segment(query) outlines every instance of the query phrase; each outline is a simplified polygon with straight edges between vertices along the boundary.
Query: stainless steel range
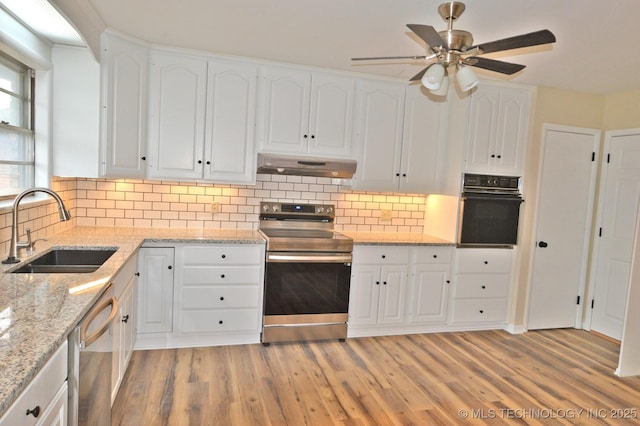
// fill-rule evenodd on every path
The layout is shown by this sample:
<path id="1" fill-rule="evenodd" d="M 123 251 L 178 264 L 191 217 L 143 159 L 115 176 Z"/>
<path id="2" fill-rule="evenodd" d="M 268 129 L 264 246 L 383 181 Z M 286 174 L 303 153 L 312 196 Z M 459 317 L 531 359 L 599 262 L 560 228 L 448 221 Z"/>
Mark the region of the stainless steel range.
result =
<path id="1" fill-rule="evenodd" d="M 348 305 L 353 243 L 351 238 L 334 231 L 335 210 L 333 205 L 262 202 L 259 231 L 264 235 L 267 241 L 266 255 L 264 316 L 262 336 L 262 343 L 335 339 L 345 339 L 347 335 Z"/>

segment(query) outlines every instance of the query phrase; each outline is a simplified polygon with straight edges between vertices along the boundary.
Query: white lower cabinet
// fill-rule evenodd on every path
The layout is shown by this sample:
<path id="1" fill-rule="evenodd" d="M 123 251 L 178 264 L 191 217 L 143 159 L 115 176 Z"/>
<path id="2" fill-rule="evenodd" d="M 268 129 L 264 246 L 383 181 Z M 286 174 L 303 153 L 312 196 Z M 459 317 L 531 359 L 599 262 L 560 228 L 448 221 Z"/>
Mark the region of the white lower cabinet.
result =
<path id="1" fill-rule="evenodd" d="M 67 365 L 68 359 L 68 344 L 66 340 L 55 352 L 36 376 L 0 419 L 0 426 L 63 425 L 67 425 L 68 403 L 68 386 L 67 379 L 68 369 Z"/>
<path id="2" fill-rule="evenodd" d="M 144 349 L 161 348 L 166 346 L 167 337 L 173 330 L 174 275 L 174 247 L 141 247 L 138 252 L 138 275 L 137 314 L 137 335 L 135 349 Z"/>
<path id="3" fill-rule="evenodd" d="M 133 255 L 127 261 L 118 274 L 113 278 L 114 296 L 118 299 L 119 310 L 117 318 L 112 327 L 113 343 L 112 372 L 112 381 L 111 403 L 114 401 L 128 365 L 135 343 L 136 333 L 137 311 L 136 303 L 138 268 L 137 255 Z"/>
<path id="4" fill-rule="evenodd" d="M 411 269 L 411 278 L 409 282 L 409 297 L 410 303 L 409 307 L 408 324 L 415 325 L 441 323 L 446 322 L 448 296 L 450 281 L 450 273 L 453 247 L 419 246 L 414 248 L 414 254 Z"/>
<path id="5" fill-rule="evenodd" d="M 205 244 L 180 246 L 176 250 L 177 277 L 176 296 L 176 338 L 180 345 L 191 345 L 196 346 L 247 343 L 259 343 L 262 320 L 262 301 L 264 250 L 264 244 Z"/>
<path id="6" fill-rule="evenodd" d="M 484 249 L 457 249 L 456 276 L 454 282 L 451 323 L 455 325 L 463 324 L 472 327 L 478 327 L 483 328 L 504 325 L 507 320 L 508 301 L 512 279 L 512 269 L 514 249 Z"/>
<path id="7" fill-rule="evenodd" d="M 410 248 L 405 246 L 355 246 L 353 252 L 352 276 L 350 290 L 348 331 L 350 337 L 366 335 L 387 334 L 389 326 L 402 326 L 404 321 L 406 297 L 406 289 L 409 265 L 409 256 Z"/>

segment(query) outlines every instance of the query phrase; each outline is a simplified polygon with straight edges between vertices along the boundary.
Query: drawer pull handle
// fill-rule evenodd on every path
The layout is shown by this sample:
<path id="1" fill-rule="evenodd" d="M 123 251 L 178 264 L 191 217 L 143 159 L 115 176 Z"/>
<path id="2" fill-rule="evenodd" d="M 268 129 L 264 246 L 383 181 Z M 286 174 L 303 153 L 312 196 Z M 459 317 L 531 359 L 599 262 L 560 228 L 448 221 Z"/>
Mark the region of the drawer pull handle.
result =
<path id="1" fill-rule="evenodd" d="M 127 323 L 129 318 L 129 314 L 128 314 L 124 316 L 123 316 L 121 320 L 123 323 Z"/>
<path id="2" fill-rule="evenodd" d="M 40 413 L 41 408 L 40 407 L 38 404 L 34 409 L 31 410 L 27 409 L 26 413 L 27 417 L 28 415 L 32 415 L 36 418 L 38 418 Z"/>

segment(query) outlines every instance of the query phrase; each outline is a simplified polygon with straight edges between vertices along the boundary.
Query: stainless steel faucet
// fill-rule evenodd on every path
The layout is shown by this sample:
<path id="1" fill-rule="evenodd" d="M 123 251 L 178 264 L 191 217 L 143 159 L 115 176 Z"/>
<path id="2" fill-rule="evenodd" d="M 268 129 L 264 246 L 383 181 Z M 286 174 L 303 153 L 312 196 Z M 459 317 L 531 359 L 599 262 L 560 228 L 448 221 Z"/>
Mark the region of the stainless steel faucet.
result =
<path id="1" fill-rule="evenodd" d="M 20 201 L 27 195 L 37 192 L 42 192 L 48 194 L 54 198 L 58 204 L 59 212 L 61 221 L 66 221 L 71 218 L 71 214 L 66 209 L 62 200 L 57 193 L 47 188 L 41 187 L 34 187 L 26 190 L 17 195 L 13 203 L 12 209 L 13 217 L 11 239 L 8 257 L 1 262 L 4 264 L 20 263 L 20 260 L 17 256 L 19 247 L 33 248 L 33 244 L 31 240 L 31 235 L 29 231 L 27 234 L 27 241 L 23 242 L 18 241 L 18 209 Z"/>

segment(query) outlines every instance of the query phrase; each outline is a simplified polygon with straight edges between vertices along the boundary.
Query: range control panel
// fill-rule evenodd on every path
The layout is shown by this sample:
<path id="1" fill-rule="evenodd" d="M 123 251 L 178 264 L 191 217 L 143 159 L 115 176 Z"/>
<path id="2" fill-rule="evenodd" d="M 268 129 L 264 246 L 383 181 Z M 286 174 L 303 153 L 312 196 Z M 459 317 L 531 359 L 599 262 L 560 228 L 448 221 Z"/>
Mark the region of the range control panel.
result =
<path id="1" fill-rule="evenodd" d="M 335 213 L 333 205 L 315 204 L 302 204 L 290 203 L 268 202 L 261 202 L 260 209 L 262 215 L 268 214 L 275 215 L 281 213 L 287 216 L 298 216 L 302 217 L 317 216 L 327 216 L 333 218 Z"/>

